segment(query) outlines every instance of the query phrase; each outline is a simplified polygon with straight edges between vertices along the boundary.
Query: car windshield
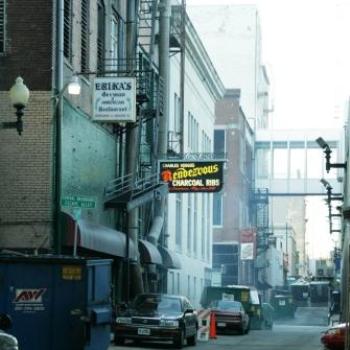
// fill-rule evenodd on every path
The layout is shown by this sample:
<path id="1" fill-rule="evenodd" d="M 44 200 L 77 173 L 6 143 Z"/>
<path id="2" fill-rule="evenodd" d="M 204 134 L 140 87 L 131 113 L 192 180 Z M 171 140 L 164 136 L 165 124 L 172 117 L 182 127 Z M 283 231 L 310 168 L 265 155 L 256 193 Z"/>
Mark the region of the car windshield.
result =
<path id="1" fill-rule="evenodd" d="M 143 312 L 166 313 L 170 313 L 181 312 L 181 304 L 180 299 L 172 297 L 162 296 L 158 296 L 142 295 L 137 297 L 134 303 L 134 307 L 136 311 Z"/>
<path id="2" fill-rule="evenodd" d="M 211 305 L 219 310 L 232 311 L 240 311 L 241 309 L 241 303 L 236 301 L 218 300 L 219 301 L 214 301 Z"/>

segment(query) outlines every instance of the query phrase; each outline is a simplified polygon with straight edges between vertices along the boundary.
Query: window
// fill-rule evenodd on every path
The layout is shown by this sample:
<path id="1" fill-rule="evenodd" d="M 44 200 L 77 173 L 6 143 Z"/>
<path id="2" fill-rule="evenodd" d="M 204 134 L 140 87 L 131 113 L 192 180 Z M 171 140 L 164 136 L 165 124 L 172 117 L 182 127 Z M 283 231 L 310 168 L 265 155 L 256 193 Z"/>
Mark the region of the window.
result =
<path id="1" fill-rule="evenodd" d="M 104 70 L 105 48 L 105 8 L 104 4 L 102 0 L 98 1 L 98 10 L 97 19 L 98 23 L 97 34 L 97 67 L 98 71 L 102 71 Z"/>
<path id="2" fill-rule="evenodd" d="M 190 279 L 190 275 L 188 275 L 187 278 L 187 296 L 190 300 L 191 298 L 191 292 Z"/>
<path id="3" fill-rule="evenodd" d="M 278 148 L 273 150 L 273 178 L 276 179 L 287 179 L 288 177 L 288 149 Z"/>
<path id="4" fill-rule="evenodd" d="M 188 220 L 187 239 L 187 250 L 190 254 L 192 247 L 192 243 L 191 245 L 192 237 L 192 202 L 193 194 L 188 194 L 188 205 L 187 214 Z"/>
<path id="5" fill-rule="evenodd" d="M 206 232 L 207 228 L 206 223 L 206 216 L 205 218 L 206 212 L 206 195 L 208 195 L 204 193 L 199 195 L 202 197 L 201 204 L 202 202 L 202 206 L 201 215 L 202 213 L 201 220 L 201 239 L 200 237 L 201 243 L 201 258 L 204 259 L 205 257 L 205 250 Z"/>
<path id="6" fill-rule="evenodd" d="M 81 0 L 81 71 L 84 72 L 88 72 L 89 70 L 89 55 L 90 47 L 89 43 L 90 21 L 90 10 L 89 12 L 90 5 L 90 1 L 88 0 Z"/>
<path id="7" fill-rule="evenodd" d="M 193 250 L 195 255 L 197 255 L 198 234 L 198 195 L 196 194 L 194 194 L 194 202 L 193 221 Z"/>
<path id="8" fill-rule="evenodd" d="M 225 135 L 225 130 L 214 130 L 214 153 L 217 154 L 222 154 L 226 152 L 226 147 L 225 142 L 226 144 Z"/>
<path id="9" fill-rule="evenodd" d="M 307 149 L 307 177 L 310 179 L 321 179 L 323 175 L 323 171 L 324 163 L 325 162 L 324 157 L 323 150 L 321 149 Z"/>
<path id="10" fill-rule="evenodd" d="M 112 65 L 116 70 L 118 65 L 119 49 L 119 28 L 120 20 L 118 14 L 114 12 L 113 14 L 111 28 L 111 55 Z"/>
<path id="11" fill-rule="evenodd" d="M 181 287 L 180 284 L 180 273 L 178 272 L 176 276 L 177 277 L 176 288 L 176 294 L 180 294 Z"/>
<path id="12" fill-rule="evenodd" d="M 270 159 L 271 159 L 270 155 L 271 155 L 270 149 L 257 149 L 256 154 L 257 154 L 256 159 L 256 175 L 258 179 L 268 179 L 270 175 L 270 170 L 271 164 Z"/>
<path id="13" fill-rule="evenodd" d="M 207 211 L 207 226 L 206 230 L 207 234 L 206 241 L 206 258 L 208 263 L 210 260 L 211 242 L 211 217 L 210 212 L 211 214 L 210 201 L 210 193 L 206 194 L 206 198 L 207 206 L 206 205 Z"/>
<path id="14" fill-rule="evenodd" d="M 213 226 L 222 226 L 223 224 L 223 196 L 221 192 L 216 192 L 214 193 L 213 194 Z"/>
<path id="15" fill-rule="evenodd" d="M 290 178 L 297 179 L 304 179 L 305 175 L 305 156 L 306 154 L 305 149 L 290 148 Z"/>
<path id="16" fill-rule="evenodd" d="M 0 53 L 4 53 L 5 49 L 5 0 L 0 0 Z"/>
<path id="17" fill-rule="evenodd" d="M 181 100 L 179 96 L 175 93 L 174 96 L 174 129 L 175 133 L 180 134 L 181 132 Z"/>
<path id="18" fill-rule="evenodd" d="M 175 294 L 175 277 L 174 272 L 169 272 L 168 289 L 168 290 L 171 294 Z"/>
<path id="19" fill-rule="evenodd" d="M 176 225 L 175 229 L 176 231 L 175 236 L 175 240 L 177 248 L 181 249 L 182 243 L 182 194 L 176 194 Z"/>
<path id="20" fill-rule="evenodd" d="M 70 63 L 72 60 L 72 1 L 70 0 L 64 0 L 64 29 L 63 27 L 64 35 L 64 44 L 63 42 L 64 48 L 64 56 Z"/>

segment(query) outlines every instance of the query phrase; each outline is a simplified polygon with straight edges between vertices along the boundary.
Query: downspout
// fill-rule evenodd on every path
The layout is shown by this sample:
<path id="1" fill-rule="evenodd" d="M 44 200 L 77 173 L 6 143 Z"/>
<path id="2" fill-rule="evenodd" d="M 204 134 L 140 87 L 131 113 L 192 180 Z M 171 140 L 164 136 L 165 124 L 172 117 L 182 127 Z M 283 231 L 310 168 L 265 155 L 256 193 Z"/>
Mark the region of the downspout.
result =
<path id="1" fill-rule="evenodd" d="M 53 156 L 53 161 L 54 167 L 53 171 L 54 193 L 53 191 L 54 199 L 53 217 L 54 227 L 53 247 L 56 254 L 60 254 L 62 241 L 61 234 L 60 209 L 62 183 L 61 174 L 61 166 L 62 162 L 61 155 L 61 130 L 62 128 L 61 119 L 63 111 L 63 99 L 58 97 L 53 100 L 53 110 L 54 128 L 53 137 L 54 141 Z M 55 44 L 55 65 L 54 96 L 59 96 L 59 95 L 63 88 L 63 73 L 64 57 L 63 53 L 64 9 L 64 0 L 56 0 L 56 9 L 55 36 L 54 40 Z"/>
<path id="2" fill-rule="evenodd" d="M 164 94 L 163 101 L 163 114 L 159 119 L 158 144 L 158 159 L 167 155 L 168 135 L 169 98 L 170 74 L 169 46 L 170 30 L 170 16 L 171 4 L 170 0 L 160 0 L 159 7 L 160 14 L 159 21 L 159 70 L 160 76 L 163 80 L 164 87 L 163 94 Z M 165 207 L 166 202 L 165 197 L 155 199 L 154 205 L 154 217 L 150 231 L 146 239 L 155 245 L 157 245 L 162 230 L 164 225 Z"/>
<path id="3" fill-rule="evenodd" d="M 135 208 L 128 213 L 128 224 L 126 242 L 126 284 L 125 289 L 126 297 L 126 301 L 129 301 L 133 296 L 143 292 L 143 285 L 141 269 L 139 260 L 132 264 L 130 262 L 129 250 L 130 240 L 132 240 L 136 249 L 137 259 L 139 259 L 138 246 L 138 238 L 139 216 L 138 208 Z M 134 76 L 134 72 L 137 68 L 136 62 L 137 46 L 137 15 L 139 0 L 128 0 L 127 5 L 127 31 L 126 35 L 127 39 L 126 54 L 128 71 Z M 134 187 L 137 176 L 137 161 L 139 142 L 139 131 L 140 125 L 129 124 L 127 127 L 126 144 L 126 149 L 127 161 L 126 168 L 127 174 L 132 174 L 132 182 L 131 186 Z"/>

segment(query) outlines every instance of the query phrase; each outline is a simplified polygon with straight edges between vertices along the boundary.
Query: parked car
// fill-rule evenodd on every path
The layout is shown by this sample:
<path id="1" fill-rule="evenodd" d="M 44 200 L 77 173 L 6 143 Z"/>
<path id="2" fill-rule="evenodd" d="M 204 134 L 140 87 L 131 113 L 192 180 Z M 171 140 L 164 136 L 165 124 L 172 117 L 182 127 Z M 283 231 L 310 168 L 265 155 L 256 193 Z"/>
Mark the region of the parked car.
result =
<path id="1" fill-rule="evenodd" d="M 182 348 L 185 344 L 185 340 L 187 340 L 187 345 L 196 345 L 198 322 L 196 314 L 188 299 L 182 296 L 159 294 L 140 294 L 135 299 L 132 304 L 121 313 L 117 313 L 113 329 L 115 335 L 114 340 L 117 345 L 122 345 L 126 339 L 132 339 L 138 341 L 142 341 L 146 340 L 151 341 L 172 341 L 177 348 Z"/>
<path id="2" fill-rule="evenodd" d="M 275 311 L 272 305 L 268 303 L 262 303 L 262 311 L 264 328 L 267 329 L 271 329 L 273 328 L 274 316 Z"/>
<path id="3" fill-rule="evenodd" d="M 203 308 L 208 308 L 211 302 L 215 300 L 230 299 L 241 302 L 246 312 L 249 316 L 250 320 L 250 329 L 262 329 L 263 323 L 261 305 L 260 297 L 256 288 L 255 287 L 238 285 L 229 285 L 227 286 L 210 286 L 204 287 L 201 297 L 201 301 L 200 302 Z"/>
<path id="4" fill-rule="evenodd" d="M 343 350 L 345 345 L 346 324 L 342 323 L 334 326 L 332 326 L 322 333 L 321 338 L 321 342 L 325 347 L 326 349 L 333 350 Z"/>
<path id="5" fill-rule="evenodd" d="M 5 314 L 0 314 L 0 349 L 3 350 L 18 350 L 18 343 L 16 337 L 13 336 L 7 333 L 5 332 L 12 327 L 12 322 L 11 317 Z"/>
<path id="6" fill-rule="evenodd" d="M 210 306 L 215 316 L 217 332 L 221 332 L 225 331 L 236 330 L 241 334 L 245 334 L 249 332 L 250 326 L 250 322 L 249 317 L 244 308 L 241 302 L 237 301 L 229 300 L 217 300 L 212 302 Z"/>

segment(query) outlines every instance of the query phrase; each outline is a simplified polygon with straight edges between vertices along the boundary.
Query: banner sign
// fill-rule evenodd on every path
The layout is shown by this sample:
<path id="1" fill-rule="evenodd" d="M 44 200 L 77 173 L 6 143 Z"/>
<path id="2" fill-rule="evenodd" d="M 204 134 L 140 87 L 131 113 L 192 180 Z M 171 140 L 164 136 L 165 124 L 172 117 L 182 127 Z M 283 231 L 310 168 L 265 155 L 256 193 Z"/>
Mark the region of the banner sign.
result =
<path id="1" fill-rule="evenodd" d="M 217 192 L 221 190 L 223 183 L 223 161 L 199 161 L 195 162 L 191 161 L 160 161 L 159 172 L 161 181 L 168 183 L 169 188 L 169 192 Z"/>
<path id="2" fill-rule="evenodd" d="M 136 122 L 136 78 L 130 77 L 98 77 L 94 79 L 93 100 L 93 121 L 110 122 Z"/>

